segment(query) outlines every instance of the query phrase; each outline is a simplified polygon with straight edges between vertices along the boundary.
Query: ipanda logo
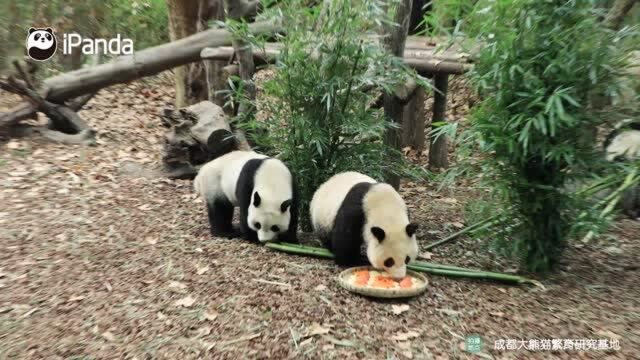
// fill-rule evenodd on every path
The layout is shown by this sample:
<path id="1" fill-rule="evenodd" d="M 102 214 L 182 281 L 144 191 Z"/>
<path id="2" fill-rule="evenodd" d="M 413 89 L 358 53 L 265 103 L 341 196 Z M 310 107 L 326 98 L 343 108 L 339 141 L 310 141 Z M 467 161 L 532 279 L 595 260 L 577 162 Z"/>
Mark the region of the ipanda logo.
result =
<path id="1" fill-rule="evenodd" d="M 105 55 L 129 55 L 133 54 L 133 41 L 127 38 L 123 38 L 118 33 L 115 38 L 109 39 L 102 39 L 82 38 L 82 36 L 76 33 L 63 33 L 63 53 L 66 55 L 71 53 L 73 48 L 80 47 L 82 54 L 89 55 L 93 55 L 99 52 Z M 57 49 L 57 39 L 52 28 L 32 28 L 29 29 L 26 43 L 28 56 L 33 59 L 39 61 L 44 61 L 50 59 L 55 53 Z"/>
<path id="2" fill-rule="evenodd" d="M 51 28 L 37 29 L 33 27 L 29 29 L 26 43 L 28 55 L 31 58 L 38 61 L 43 61 L 49 59 L 55 54 L 57 47 L 57 40 Z"/>

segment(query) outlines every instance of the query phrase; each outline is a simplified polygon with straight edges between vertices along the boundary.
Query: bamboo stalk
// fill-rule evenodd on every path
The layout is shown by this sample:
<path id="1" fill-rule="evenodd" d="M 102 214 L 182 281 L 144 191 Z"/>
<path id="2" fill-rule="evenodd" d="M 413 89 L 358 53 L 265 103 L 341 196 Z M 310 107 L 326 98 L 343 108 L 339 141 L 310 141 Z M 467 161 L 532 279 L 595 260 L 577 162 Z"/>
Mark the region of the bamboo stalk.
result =
<path id="1" fill-rule="evenodd" d="M 455 233 L 450 235 L 445 238 L 427 245 L 423 250 L 429 250 L 434 248 L 445 243 L 455 239 L 460 236 L 471 231 L 476 230 L 485 225 L 497 219 L 497 218 L 503 214 L 499 213 L 481 221 L 471 225 Z"/>
<path id="2" fill-rule="evenodd" d="M 600 216 L 602 218 L 609 216 L 613 211 L 620 200 L 623 194 L 627 189 L 635 184 L 640 178 L 636 178 L 636 174 L 638 170 L 634 168 L 627 176 L 624 181 L 622 185 L 606 198 L 599 203 L 598 206 L 603 206 L 601 205 L 607 204 L 605 208 L 601 211 Z M 593 237 L 596 234 L 591 230 L 580 240 L 584 243 L 589 242 Z"/>
<path id="3" fill-rule="evenodd" d="M 462 271 L 428 267 L 423 267 L 410 264 L 407 267 L 412 270 L 419 272 L 424 272 L 436 275 L 441 275 L 445 276 L 470 278 L 501 281 L 512 283 L 522 284 L 526 283 L 537 284 L 537 281 L 514 275 L 499 273 L 479 271 Z"/>
<path id="4" fill-rule="evenodd" d="M 333 259 L 334 257 L 332 253 L 326 249 L 287 243 L 266 243 L 265 246 L 272 249 L 294 254 L 305 255 L 309 255 L 324 258 Z"/>
<path id="5" fill-rule="evenodd" d="M 448 265 L 417 261 L 408 265 L 408 269 L 419 272 L 424 272 L 436 275 L 492 280 L 521 284 L 527 283 L 539 285 L 539 283 L 530 279 L 514 275 L 492 272 L 470 269 Z M 327 249 L 308 246 L 298 244 L 284 243 L 267 243 L 265 246 L 272 249 L 294 254 L 302 255 L 306 255 L 324 258 L 333 259 L 334 255 Z"/>

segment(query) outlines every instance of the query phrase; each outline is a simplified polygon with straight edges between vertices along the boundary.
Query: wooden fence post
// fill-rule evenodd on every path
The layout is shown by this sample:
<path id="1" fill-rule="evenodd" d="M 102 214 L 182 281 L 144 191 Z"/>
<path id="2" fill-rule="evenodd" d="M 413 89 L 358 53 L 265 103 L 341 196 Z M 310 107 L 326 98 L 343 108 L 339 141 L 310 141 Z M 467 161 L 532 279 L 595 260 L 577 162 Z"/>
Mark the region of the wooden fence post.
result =
<path id="1" fill-rule="evenodd" d="M 448 74 L 436 74 L 434 77 L 434 103 L 433 110 L 432 131 L 437 128 L 439 122 L 446 122 L 446 106 L 447 100 L 448 78 Z M 429 167 L 432 168 L 448 168 L 448 140 L 445 135 L 441 135 L 436 140 L 434 136 L 430 136 Z"/>

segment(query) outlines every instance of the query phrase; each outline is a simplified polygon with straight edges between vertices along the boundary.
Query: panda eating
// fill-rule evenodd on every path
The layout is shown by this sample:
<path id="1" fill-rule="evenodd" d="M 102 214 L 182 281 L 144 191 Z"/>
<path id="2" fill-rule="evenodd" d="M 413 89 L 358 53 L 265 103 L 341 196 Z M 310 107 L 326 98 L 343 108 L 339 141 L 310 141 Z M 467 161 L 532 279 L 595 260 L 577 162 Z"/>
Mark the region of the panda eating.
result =
<path id="1" fill-rule="evenodd" d="M 28 33 L 27 42 L 27 52 L 30 57 L 35 60 L 42 61 L 46 60 L 52 57 L 56 51 L 57 47 L 57 42 L 54 34 L 51 28 L 42 29 L 30 28 Z"/>
<path id="2" fill-rule="evenodd" d="M 371 177 L 355 172 L 344 172 L 333 176 L 319 187 L 313 196 L 310 206 L 310 212 L 313 229 L 318 233 L 326 247 L 334 254 L 336 263 L 340 265 L 356 265 L 361 263 L 360 249 L 362 244 L 366 244 L 366 254 L 369 262 L 375 269 L 383 269 L 393 278 L 397 280 L 405 277 L 408 263 L 416 259 L 418 252 L 418 247 L 415 235 L 418 228 L 417 224 L 410 222 L 404 201 L 391 185 L 377 182 Z"/>
<path id="3" fill-rule="evenodd" d="M 296 234 L 298 218 L 298 207 L 297 192 L 293 177 L 288 168 L 279 160 L 250 151 L 232 151 L 205 164 L 199 171 L 194 181 L 194 189 L 206 202 L 212 235 L 232 238 L 239 234 L 232 226 L 234 207 L 240 207 L 240 233 L 245 239 L 262 243 L 272 241 L 297 242 Z"/>

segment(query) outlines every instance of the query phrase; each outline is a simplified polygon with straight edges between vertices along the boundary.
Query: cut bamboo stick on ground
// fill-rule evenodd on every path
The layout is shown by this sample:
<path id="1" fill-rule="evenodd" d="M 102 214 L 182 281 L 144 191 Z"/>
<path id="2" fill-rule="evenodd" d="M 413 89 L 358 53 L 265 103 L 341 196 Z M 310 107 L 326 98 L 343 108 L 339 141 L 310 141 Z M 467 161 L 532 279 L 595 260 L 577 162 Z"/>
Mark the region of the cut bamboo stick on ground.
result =
<path id="1" fill-rule="evenodd" d="M 464 268 L 455 266 L 417 261 L 408 265 L 410 270 L 444 276 L 491 280 L 519 284 L 531 284 L 541 286 L 538 281 L 515 275 L 492 272 Z M 296 244 L 286 243 L 267 243 L 265 246 L 272 249 L 289 253 L 330 259 L 334 258 L 333 254 L 327 249 Z"/>

